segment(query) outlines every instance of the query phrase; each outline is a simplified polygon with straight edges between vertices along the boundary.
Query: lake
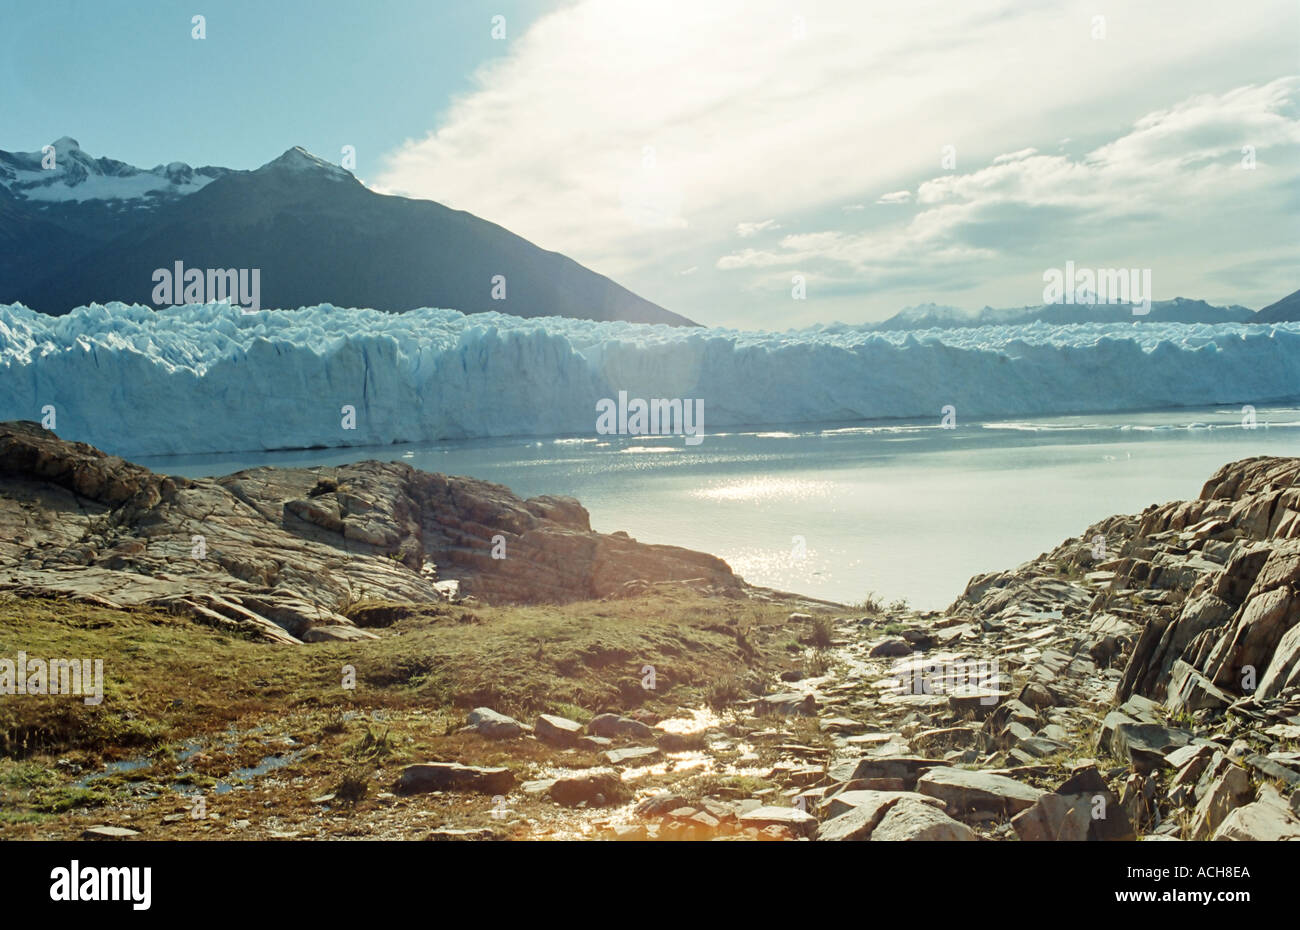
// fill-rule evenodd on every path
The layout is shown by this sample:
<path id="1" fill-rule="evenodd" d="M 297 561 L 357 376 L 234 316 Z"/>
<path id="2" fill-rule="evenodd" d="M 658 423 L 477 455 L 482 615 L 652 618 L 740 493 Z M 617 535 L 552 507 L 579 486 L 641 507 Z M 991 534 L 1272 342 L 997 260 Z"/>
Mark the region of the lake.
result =
<path id="1" fill-rule="evenodd" d="M 699 446 L 686 446 L 682 437 L 585 437 L 497 439 L 309 451 L 141 458 L 153 470 L 193 477 L 219 475 L 259 465 L 298 466 L 340 464 L 367 459 L 398 460 L 424 470 L 472 476 L 506 485 L 520 495 L 557 494 L 577 497 L 589 511 L 594 530 L 623 531 L 644 542 L 675 544 L 716 554 L 749 582 L 841 602 L 857 602 L 869 593 L 927 610 L 947 606 L 975 573 L 1014 567 L 1113 513 L 1136 513 L 1148 505 L 1196 496 L 1212 473 L 1227 462 L 1255 455 L 1300 455 L 1300 408 L 1258 406 L 1256 428 L 1243 428 L 1240 407 L 967 422 L 946 430 L 933 421 L 821 424 L 710 433 Z"/>

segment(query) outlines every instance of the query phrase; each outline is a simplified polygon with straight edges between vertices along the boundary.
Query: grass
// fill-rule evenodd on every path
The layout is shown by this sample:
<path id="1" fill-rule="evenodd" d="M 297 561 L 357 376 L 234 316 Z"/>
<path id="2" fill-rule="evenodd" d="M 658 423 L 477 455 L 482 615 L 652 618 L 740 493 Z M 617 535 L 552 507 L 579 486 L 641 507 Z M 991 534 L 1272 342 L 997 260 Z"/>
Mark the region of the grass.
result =
<path id="1" fill-rule="evenodd" d="M 828 673 L 832 667 L 831 654 L 823 648 L 816 648 L 805 662 L 805 676 L 810 677 L 820 677 Z"/>
<path id="2" fill-rule="evenodd" d="M 740 682 L 733 676 L 727 676 L 711 684 L 704 694 L 706 704 L 715 710 L 719 710 L 745 697 L 746 690 Z"/>
<path id="3" fill-rule="evenodd" d="M 824 649 L 832 645 L 835 630 L 833 617 L 825 616 L 818 616 L 813 619 L 811 639 L 812 645 L 820 649 Z"/>
<path id="4" fill-rule="evenodd" d="M 870 615 L 877 615 L 884 612 L 886 608 L 885 602 L 874 592 L 868 592 L 863 599 L 855 604 L 851 605 L 855 611 Z"/>
<path id="5" fill-rule="evenodd" d="M 585 722 L 597 713 L 642 708 L 667 715 L 706 703 L 719 708 L 749 695 L 743 682 L 793 666 L 802 659 L 783 650 L 789 606 L 707 597 L 682 589 L 661 587 L 645 597 L 551 606 L 474 608 L 472 622 L 459 622 L 465 607 L 383 604 L 358 599 L 354 609 L 387 612 L 373 624 L 378 640 L 293 646 L 274 645 L 218 630 L 157 609 L 117 610 L 59 600 L 0 598 L 0 641 L 33 657 L 103 658 L 103 704 L 86 706 L 78 696 L 29 696 L 0 699 L 0 834 L 37 827 L 53 816 L 126 799 L 134 791 L 169 791 L 169 785 L 206 789 L 240 769 L 298 746 L 294 759 L 274 775 L 312 785 L 297 794 L 356 794 L 357 804 L 372 805 L 375 785 L 389 786 L 397 768 L 409 761 L 465 761 L 509 765 L 525 778 L 553 761 L 553 750 L 530 740 L 500 746 L 460 730 L 467 710 L 484 705 L 528 722 L 541 711 Z M 75 781 L 113 761 L 147 759 L 143 768 L 75 787 Z M 210 831 L 210 823 L 186 820 L 165 829 Z M 364 769 L 368 794 L 343 783 Z M 655 690 L 642 688 L 644 665 L 655 666 Z M 599 757 L 576 754 L 572 764 L 598 764 Z M 181 762 L 182 750 L 197 742 L 203 750 Z"/>

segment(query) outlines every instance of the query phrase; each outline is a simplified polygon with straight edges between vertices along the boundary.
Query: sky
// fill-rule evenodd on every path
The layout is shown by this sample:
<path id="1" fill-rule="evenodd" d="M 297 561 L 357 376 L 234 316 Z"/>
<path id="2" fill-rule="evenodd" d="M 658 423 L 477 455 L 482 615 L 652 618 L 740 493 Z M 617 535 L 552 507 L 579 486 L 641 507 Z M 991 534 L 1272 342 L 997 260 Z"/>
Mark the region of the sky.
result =
<path id="1" fill-rule="evenodd" d="M 353 145 L 358 178 L 380 192 L 433 199 L 486 218 L 611 277 L 654 302 L 708 325 L 779 330 L 821 323 L 875 321 L 915 304 L 1010 307 L 1042 303 L 1045 272 L 1066 267 L 1150 269 L 1155 299 L 1191 297 L 1258 308 L 1300 288 L 1300 4 L 1293 0 L 1143 0 L 1135 2 L 780 0 L 455 0 L 80 3 L 0 1 L 0 149 L 31 151 L 68 134 L 88 152 L 146 167 L 173 161 L 253 169 L 296 144 L 334 162 Z M 207 37 L 194 39 L 192 17 L 202 14 Z"/>

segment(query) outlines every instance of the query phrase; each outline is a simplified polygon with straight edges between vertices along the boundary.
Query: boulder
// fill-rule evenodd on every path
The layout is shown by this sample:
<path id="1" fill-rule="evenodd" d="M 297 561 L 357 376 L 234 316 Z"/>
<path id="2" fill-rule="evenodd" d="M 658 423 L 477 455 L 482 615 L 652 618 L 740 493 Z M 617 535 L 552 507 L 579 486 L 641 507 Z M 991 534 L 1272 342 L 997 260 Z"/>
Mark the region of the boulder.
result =
<path id="1" fill-rule="evenodd" d="M 559 716 L 547 714 L 539 714 L 534 724 L 534 735 L 540 740 L 553 746 L 566 747 L 575 747 L 582 734 L 582 725 L 575 721 Z"/>
<path id="2" fill-rule="evenodd" d="M 950 810 L 959 815 L 975 812 L 988 812 L 1004 814 L 1013 814 L 1031 807 L 1045 792 L 1005 776 L 979 771 L 943 767 L 929 770 L 917 780 L 917 791 L 943 800 Z"/>
<path id="3" fill-rule="evenodd" d="M 784 828 L 794 835 L 803 836 L 812 836 L 818 828 L 818 820 L 811 815 L 796 808 L 762 806 L 740 814 L 739 821 L 742 828 L 752 827 L 761 830 L 773 826 Z"/>
<path id="4" fill-rule="evenodd" d="M 507 795 L 515 784 L 515 778 L 507 767 L 478 767 L 452 763 L 438 762 L 407 765 L 400 773 L 395 789 L 398 793 L 407 794 L 434 791 L 469 791 L 492 795 Z"/>
<path id="5" fill-rule="evenodd" d="M 524 728 L 517 720 L 486 707 L 481 707 L 473 710 L 468 716 L 466 729 L 475 732 L 492 739 L 507 739 L 519 737 L 524 734 Z"/>
<path id="6" fill-rule="evenodd" d="M 816 696 L 811 693 L 789 692 L 763 696 L 755 702 L 755 708 L 758 714 L 772 714 L 786 716 L 815 716 L 817 712 L 817 703 Z"/>
<path id="7" fill-rule="evenodd" d="M 564 806 L 575 807 L 584 804 L 590 807 L 604 806 L 620 802 L 628 793 L 617 772 L 611 769 L 592 769 L 577 775 L 556 779 L 550 786 L 548 793 L 552 800 Z"/>
<path id="8" fill-rule="evenodd" d="M 861 781 L 887 779 L 898 779 L 907 790 L 914 788 L 920 774 L 931 769 L 946 765 L 942 760 L 898 756 L 864 757 L 852 769 L 848 774 L 847 781 Z"/>
<path id="9" fill-rule="evenodd" d="M 979 838 L 968 826 L 953 819 L 934 806 L 911 799 L 903 799 L 889 808 L 880 822 L 870 833 L 870 841 L 974 841 Z"/>
<path id="10" fill-rule="evenodd" d="M 705 590 L 740 591 L 743 585 L 720 558 L 680 548 L 640 544 L 629 537 L 592 532 L 586 510 L 570 498 L 541 497 L 524 500 L 490 481 L 421 472 L 402 462 L 369 461 L 309 468 L 257 467 L 212 480 L 160 475 L 81 443 L 67 442 L 32 422 L 0 422 L 0 589 L 17 588 L 47 596 L 95 598 L 129 608 L 166 600 L 196 620 L 287 645 L 364 638 L 349 618 L 360 590 L 370 602 L 445 604 L 454 581 L 462 593 L 500 603 L 558 603 L 616 595 L 631 581 L 687 583 Z M 491 559 L 492 538 L 500 533 L 510 541 L 510 559 Z M 192 537 L 200 526 L 208 547 L 205 557 L 192 557 Z M 34 537 L 41 539 L 41 560 L 30 559 Z"/>
<path id="11" fill-rule="evenodd" d="M 1281 696 L 1284 692 L 1300 688 L 1300 623 L 1289 629 L 1281 638 L 1263 675 L 1259 680 L 1256 695 L 1258 699 L 1269 699 Z"/>
<path id="12" fill-rule="evenodd" d="M 1091 826 L 1093 805 L 1087 796 L 1080 794 L 1069 795 L 1045 794 L 1030 807 L 1017 814 L 1010 822 L 1022 841 L 1069 841 L 1074 842 L 1087 840 Z"/>
<path id="13" fill-rule="evenodd" d="M 913 651 L 911 645 L 903 638 L 889 638 L 872 647 L 868 653 L 869 657 L 900 657 L 910 655 Z"/>
<path id="14" fill-rule="evenodd" d="M 1271 786 L 1264 786 L 1255 802 L 1237 808 L 1228 814 L 1213 836 L 1215 841 L 1265 841 L 1300 840 L 1300 820 L 1289 809 L 1287 804 Z"/>
<path id="15" fill-rule="evenodd" d="M 605 713 L 595 717 L 585 726 L 589 735 L 610 738 L 624 737 L 638 739 L 651 739 L 654 735 L 652 728 L 641 722 L 628 717 L 610 713 Z"/>
<path id="16" fill-rule="evenodd" d="M 1190 826 L 1192 840 L 1207 840 L 1212 838 L 1218 828 L 1232 811 L 1251 800 L 1252 795 L 1248 773 L 1238 765 L 1229 765 L 1212 783 L 1194 811 Z"/>
<path id="17" fill-rule="evenodd" d="M 1167 756 L 1175 750 L 1189 744 L 1193 735 L 1187 730 L 1168 727 L 1158 724 L 1134 723 L 1120 723 L 1115 728 L 1110 747 L 1114 756 L 1128 761 L 1136 772 L 1148 772 L 1154 769 L 1168 766 Z"/>
<path id="18" fill-rule="evenodd" d="M 1205 709 L 1217 711 L 1227 708 L 1235 699 L 1216 686 L 1206 677 L 1182 660 L 1176 660 L 1173 664 L 1169 683 L 1166 692 L 1165 706 L 1172 713 L 1184 712 L 1189 713 Z"/>
<path id="19" fill-rule="evenodd" d="M 826 822 L 836 819 L 858 809 L 864 809 L 871 815 L 869 819 L 874 824 L 889 806 L 903 798 L 918 798 L 924 802 L 942 806 L 942 802 L 938 798 L 902 791 L 850 790 L 831 796 L 821 804 L 819 811 Z"/>

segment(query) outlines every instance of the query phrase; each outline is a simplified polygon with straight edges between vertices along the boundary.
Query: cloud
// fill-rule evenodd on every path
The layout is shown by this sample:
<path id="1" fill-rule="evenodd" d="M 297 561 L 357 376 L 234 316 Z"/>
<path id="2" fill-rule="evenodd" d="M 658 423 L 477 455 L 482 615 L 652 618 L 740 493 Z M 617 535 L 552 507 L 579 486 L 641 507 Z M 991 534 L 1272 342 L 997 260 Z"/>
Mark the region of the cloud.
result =
<path id="1" fill-rule="evenodd" d="M 883 195 L 875 202 L 878 204 L 898 204 L 910 202 L 911 196 L 911 192 L 906 190 L 888 193 Z"/>
<path id="2" fill-rule="evenodd" d="M 1038 149 L 1030 147 L 1016 152 L 999 155 L 993 160 L 993 164 L 1003 164 L 1024 159 L 1036 154 Z"/>
<path id="3" fill-rule="evenodd" d="M 776 230 L 782 228 L 774 220 L 770 219 L 757 222 L 742 222 L 737 224 L 736 229 L 736 234 L 742 238 L 750 238 L 761 232 L 769 230 Z"/>
<path id="4" fill-rule="evenodd" d="M 938 175 L 919 184 L 917 201 L 924 209 L 906 222 L 858 233 L 830 230 L 786 236 L 775 249 L 735 251 L 720 258 L 715 266 L 722 271 L 812 268 L 835 280 L 855 279 L 877 287 L 908 267 L 971 271 L 977 265 L 1058 251 L 1060 261 L 1084 256 L 1062 252 L 1062 240 L 1076 249 L 1098 230 L 1104 230 L 1114 253 L 1134 257 L 1123 265 L 1149 266 L 1164 252 L 1148 243 L 1150 229 L 1199 229 L 1209 222 L 1243 213 L 1266 216 L 1278 190 L 1300 187 L 1300 77 L 1290 77 L 1217 95 L 1200 95 L 1140 118 L 1128 132 L 1077 159 L 1027 149 L 993 158 L 990 165 L 962 174 Z M 1255 147 L 1257 168 L 1245 168 L 1241 150 L 1244 143 Z M 1230 280 L 1236 264 L 1217 273 L 1219 280 Z M 1263 243 L 1278 261 L 1274 243 Z"/>
<path id="5" fill-rule="evenodd" d="M 756 237 L 737 216 L 779 217 L 787 227 L 833 232 L 819 264 L 884 273 L 867 252 L 906 257 L 908 247 L 927 250 L 907 262 L 934 262 L 933 287 L 970 278 L 961 263 L 1007 252 L 973 229 L 982 221 L 1023 241 L 1046 232 L 1034 223 L 1065 218 L 1073 231 L 1088 217 L 1145 216 L 1148 234 L 1171 212 L 1165 199 L 1221 204 L 1214 186 L 1243 180 L 1230 174 L 1225 152 L 1240 131 L 1259 147 L 1259 183 L 1280 181 L 1291 153 L 1267 148 L 1295 115 L 1271 105 L 1260 88 L 1292 98 L 1270 79 L 1294 68 L 1293 38 L 1300 19 L 1293 0 L 1261 0 L 1250 16 L 1207 0 L 1151 0 L 1109 18 L 1104 41 L 1091 39 L 1092 3 L 1024 3 L 1020 0 L 925 1 L 883 6 L 847 0 L 811 0 L 795 10 L 784 0 L 630 3 L 613 0 L 573 0 L 539 19 L 475 76 L 472 89 L 430 120 L 431 130 L 384 157 L 374 186 L 466 209 L 601 271 L 650 298 L 703 321 L 762 324 L 752 295 L 782 256 L 811 252 L 797 237 L 765 250 L 733 250 L 735 236 Z M 922 211 L 907 221 L 890 211 L 865 210 L 884 191 L 905 191 Z M 1040 154 L 1065 136 L 1096 141 L 1084 158 Z M 746 280 L 676 273 L 693 265 L 731 268 Z M 1173 106 L 1191 87 L 1241 90 L 1241 98 L 1208 95 Z M 1177 150 L 1187 142 L 1226 159 L 1209 163 Z M 876 303 L 929 298 L 877 290 Z M 946 176 L 941 161 L 946 145 L 955 149 L 958 167 Z M 1114 127 L 1145 117 L 1151 120 L 1116 138 Z M 1111 234 L 1094 228 L 1085 241 Z"/>

